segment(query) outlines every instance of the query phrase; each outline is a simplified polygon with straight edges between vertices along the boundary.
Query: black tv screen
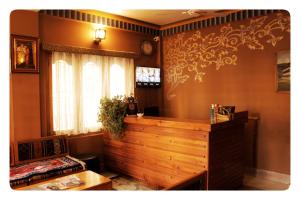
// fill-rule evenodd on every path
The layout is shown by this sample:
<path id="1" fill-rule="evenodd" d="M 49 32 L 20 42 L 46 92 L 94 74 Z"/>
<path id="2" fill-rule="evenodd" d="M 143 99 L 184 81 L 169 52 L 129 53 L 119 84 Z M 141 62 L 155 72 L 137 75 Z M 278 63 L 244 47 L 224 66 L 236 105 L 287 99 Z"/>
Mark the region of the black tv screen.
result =
<path id="1" fill-rule="evenodd" d="M 160 75 L 160 68 L 149 67 L 145 67 L 137 66 L 136 69 L 136 86 L 139 87 L 160 87 L 161 82 Z"/>

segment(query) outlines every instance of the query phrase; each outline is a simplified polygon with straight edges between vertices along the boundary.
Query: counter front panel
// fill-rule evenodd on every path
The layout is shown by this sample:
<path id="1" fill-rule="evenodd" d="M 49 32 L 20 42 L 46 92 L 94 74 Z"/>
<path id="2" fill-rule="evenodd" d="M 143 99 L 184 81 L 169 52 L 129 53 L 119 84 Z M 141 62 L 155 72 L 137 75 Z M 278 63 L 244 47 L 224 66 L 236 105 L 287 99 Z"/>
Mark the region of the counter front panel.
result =
<path id="1" fill-rule="evenodd" d="M 247 116 L 247 112 L 243 112 L 237 119 L 232 121 L 214 124 L 210 124 L 208 120 L 182 120 L 167 118 L 143 117 L 144 118 L 130 117 L 125 117 L 126 129 L 124 135 L 120 140 L 114 140 L 110 138 L 108 134 L 105 134 L 105 146 L 104 150 L 105 154 L 105 164 L 107 167 L 141 180 L 157 188 L 167 187 L 175 182 L 179 181 L 190 175 L 200 173 L 198 171 L 207 170 L 208 176 L 208 188 L 213 189 L 232 188 L 239 184 L 240 180 L 234 183 L 229 179 L 232 174 L 242 170 L 241 164 L 242 160 L 236 151 L 242 152 L 240 143 L 242 142 L 243 126 Z M 241 179 L 240 172 L 232 178 L 237 179 Z M 224 176 L 217 171 L 224 173 L 224 168 L 226 168 Z M 227 158 L 225 161 L 222 157 Z M 226 180 L 222 180 L 225 176 Z"/>

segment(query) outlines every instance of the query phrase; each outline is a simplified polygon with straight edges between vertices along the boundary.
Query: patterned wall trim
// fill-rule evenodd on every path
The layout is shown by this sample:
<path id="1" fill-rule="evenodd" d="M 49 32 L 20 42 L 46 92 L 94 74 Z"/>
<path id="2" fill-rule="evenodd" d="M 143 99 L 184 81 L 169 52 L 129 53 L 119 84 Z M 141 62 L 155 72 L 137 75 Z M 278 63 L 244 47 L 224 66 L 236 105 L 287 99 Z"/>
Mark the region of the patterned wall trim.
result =
<path id="1" fill-rule="evenodd" d="M 178 26 L 176 26 L 166 29 L 160 31 L 160 36 L 167 36 L 183 32 L 192 30 L 196 30 L 227 23 L 243 20 L 254 17 L 262 16 L 274 13 L 279 11 L 281 10 L 243 10 L 233 13 L 229 14 L 225 16 L 206 19 Z"/>
<path id="2" fill-rule="evenodd" d="M 137 32 L 150 35 L 155 35 L 153 36 L 159 35 L 159 30 L 157 29 L 151 28 L 128 22 L 116 19 L 114 19 L 97 15 L 86 13 L 81 11 L 73 10 L 40 10 L 40 13 L 52 16 L 60 17 L 68 19 L 76 20 L 85 22 L 101 24 L 105 25 L 109 27 L 117 28 L 125 30 Z"/>
<path id="3" fill-rule="evenodd" d="M 270 14 L 281 10 L 243 10 L 220 17 L 211 18 L 190 23 L 178 26 L 174 25 L 174 27 L 169 28 L 162 30 L 151 28 L 128 22 L 120 20 L 87 13 L 81 11 L 73 10 L 40 10 L 39 12 L 43 14 L 75 20 L 92 23 L 102 24 L 107 26 L 121 29 L 130 31 L 139 32 L 145 34 L 157 36 L 158 35 L 163 36 L 167 36 L 187 31 L 192 30 L 196 30 L 209 27 L 241 20 L 244 20 L 249 18 L 261 16 Z"/>

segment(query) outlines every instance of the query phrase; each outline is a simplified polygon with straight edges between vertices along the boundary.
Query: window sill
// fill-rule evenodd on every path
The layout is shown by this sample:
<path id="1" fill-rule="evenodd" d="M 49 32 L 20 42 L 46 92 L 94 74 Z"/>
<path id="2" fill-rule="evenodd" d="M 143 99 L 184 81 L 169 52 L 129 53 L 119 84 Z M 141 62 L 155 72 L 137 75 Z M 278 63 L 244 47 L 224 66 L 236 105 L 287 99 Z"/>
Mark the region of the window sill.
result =
<path id="1" fill-rule="evenodd" d="M 103 135 L 103 132 L 99 131 L 95 132 L 92 132 L 84 133 L 73 135 L 66 135 L 67 138 L 71 138 L 82 137 L 89 137 L 99 135 Z"/>

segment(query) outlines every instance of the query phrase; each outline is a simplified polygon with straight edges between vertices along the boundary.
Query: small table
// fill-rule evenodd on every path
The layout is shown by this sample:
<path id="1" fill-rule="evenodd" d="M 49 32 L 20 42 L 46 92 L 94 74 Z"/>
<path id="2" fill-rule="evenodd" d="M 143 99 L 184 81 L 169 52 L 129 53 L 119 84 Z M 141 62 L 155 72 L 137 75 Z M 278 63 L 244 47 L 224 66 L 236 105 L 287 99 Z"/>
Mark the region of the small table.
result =
<path id="1" fill-rule="evenodd" d="M 71 176 L 76 175 L 80 180 L 84 182 L 84 183 L 78 186 L 72 187 L 64 190 L 112 190 L 112 181 L 108 178 L 96 173 L 92 171 L 84 171 L 82 172 L 81 172 L 58 178 L 45 181 L 31 185 L 24 187 L 19 188 L 16 190 L 42 190 L 38 187 L 42 185 L 59 181 L 60 179 L 64 179 Z"/>
<path id="2" fill-rule="evenodd" d="M 80 155 L 75 155 L 74 157 L 86 163 L 87 167 L 87 170 L 90 170 L 95 172 L 98 173 L 100 172 L 99 161 L 99 160 L 98 156 L 97 156 L 93 154 L 78 154 Z"/>

